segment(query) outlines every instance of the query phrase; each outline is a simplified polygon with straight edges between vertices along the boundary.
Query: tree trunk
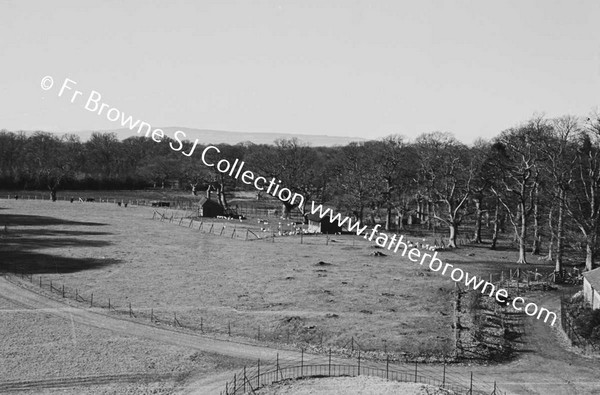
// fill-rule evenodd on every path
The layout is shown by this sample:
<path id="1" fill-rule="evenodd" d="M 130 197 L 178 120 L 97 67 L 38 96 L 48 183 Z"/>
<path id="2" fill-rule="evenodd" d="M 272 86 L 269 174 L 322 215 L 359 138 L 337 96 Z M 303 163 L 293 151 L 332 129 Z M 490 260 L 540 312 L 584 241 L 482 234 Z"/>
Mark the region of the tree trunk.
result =
<path id="1" fill-rule="evenodd" d="M 548 222 L 548 227 L 550 234 L 550 238 L 549 242 L 548 253 L 546 257 L 543 259 L 550 261 L 554 260 L 553 252 L 554 254 L 554 246 L 556 238 L 556 234 L 554 230 L 553 219 L 553 209 L 552 207 L 549 211 Z"/>
<path id="2" fill-rule="evenodd" d="M 403 230 L 404 228 L 403 220 L 404 216 L 404 211 L 402 210 L 397 210 L 396 225 L 396 229 L 399 230 Z"/>
<path id="3" fill-rule="evenodd" d="M 282 214 L 281 218 L 289 220 L 291 216 L 291 212 L 294 206 L 296 205 L 293 205 L 288 202 L 282 202 L 283 205 L 282 210 Z"/>
<path id="4" fill-rule="evenodd" d="M 540 229 L 539 222 L 539 203 L 538 192 L 537 187 L 535 191 L 534 212 L 534 232 L 532 248 L 532 255 L 539 255 L 540 251 L 541 237 L 539 229 Z"/>
<path id="5" fill-rule="evenodd" d="M 218 198 L 221 205 L 226 209 L 228 208 L 228 203 L 227 203 L 223 185 L 219 185 L 218 190 Z"/>
<path id="6" fill-rule="evenodd" d="M 525 213 L 525 203 L 521 201 L 520 205 L 521 217 L 521 228 L 519 236 L 519 257 L 517 263 L 527 264 L 526 257 L 526 251 L 527 223 Z"/>
<path id="7" fill-rule="evenodd" d="M 197 184 L 190 184 L 192 189 L 191 192 L 193 196 L 197 196 L 197 189 L 196 191 Z"/>
<path id="8" fill-rule="evenodd" d="M 494 218 L 494 225 L 492 239 L 490 249 L 495 251 L 496 247 L 497 241 L 500 228 L 500 223 L 499 225 L 500 217 L 500 210 L 499 203 L 497 200 L 496 204 Z"/>
<path id="9" fill-rule="evenodd" d="M 386 231 L 390 231 L 391 229 L 391 224 L 392 218 L 391 220 L 392 214 L 392 209 L 388 204 L 386 216 L 385 229 Z"/>
<path id="10" fill-rule="evenodd" d="M 57 190 L 54 188 L 52 188 L 50 192 L 51 196 L 51 199 L 54 203 L 57 199 Z"/>
<path id="11" fill-rule="evenodd" d="M 480 244 L 482 243 L 481 234 L 482 223 L 482 219 L 483 213 L 481 209 L 481 200 L 482 199 L 479 198 L 475 199 L 476 215 L 475 233 L 472 241 L 475 243 Z"/>
<path id="12" fill-rule="evenodd" d="M 448 247 L 452 248 L 456 248 L 457 247 L 456 243 L 457 233 L 457 226 L 453 223 L 452 222 L 449 226 L 449 230 L 450 232 L 448 240 Z"/>
<path id="13" fill-rule="evenodd" d="M 432 228 L 432 216 L 431 203 L 428 199 L 427 202 L 427 230 L 431 230 Z"/>
<path id="14" fill-rule="evenodd" d="M 557 234 L 557 240 L 555 268 L 556 271 L 561 271 L 563 267 L 563 263 L 564 237 L 564 211 L 565 195 L 565 191 L 561 189 L 559 196 L 559 209 L 558 213 Z"/>
<path id="15" fill-rule="evenodd" d="M 593 270 L 594 268 L 594 256 L 595 236 L 593 235 L 586 237 L 586 270 Z"/>

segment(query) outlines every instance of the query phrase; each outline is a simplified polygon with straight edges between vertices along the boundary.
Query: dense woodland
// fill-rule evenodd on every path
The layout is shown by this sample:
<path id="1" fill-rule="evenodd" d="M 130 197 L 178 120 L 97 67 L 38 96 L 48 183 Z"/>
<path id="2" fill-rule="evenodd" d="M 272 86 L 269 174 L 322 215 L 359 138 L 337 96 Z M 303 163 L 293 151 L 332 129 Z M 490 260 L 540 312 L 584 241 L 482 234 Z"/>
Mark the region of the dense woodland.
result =
<path id="1" fill-rule="evenodd" d="M 456 247 L 457 234 L 468 231 L 470 240 L 482 243 L 482 225 L 492 224 L 491 249 L 495 249 L 499 233 L 509 229 L 519 250 L 518 263 L 527 263 L 526 250 L 554 261 L 558 271 L 562 269 L 566 249 L 583 251 L 588 269 L 592 268 L 599 245 L 598 234 L 600 223 L 600 115 L 582 119 L 570 116 L 553 119 L 537 117 L 504 131 L 490 141 L 480 139 L 470 146 L 463 144 L 448 133 L 437 132 L 427 133 L 410 140 L 397 135 L 378 140 L 333 147 L 311 147 L 295 139 L 274 141 L 274 145 L 239 144 L 234 146 L 219 145 L 221 158 L 245 160 L 247 169 L 268 178 L 277 177 L 288 188 L 306 197 L 306 207 L 297 208 L 302 212 L 309 209 L 311 201 L 327 203 L 341 212 L 367 222 L 381 215 L 387 230 L 402 230 L 405 223 L 418 222 L 447 229 L 449 246 Z M 193 156 L 187 157 L 171 150 L 168 138 L 159 143 L 143 137 L 132 137 L 121 141 L 113 134 L 94 133 L 89 141 L 83 142 L 73 135 L 62 136 L 41 132 L 30 134 L 0 131 L 0 184 L 4 190 L 47 189 L 54 197 L 58 189 L 139 189 L 147 187 L 167 187 L 176 184 L 194 194 L 206 188 L 216 189 L 222 204 L 227 205 L 227 192 L 256 189 L 204 165 L 200 158 L 203 147 L 197 147 Z M 188 142 L 185 152 L 193 145 Z"/>

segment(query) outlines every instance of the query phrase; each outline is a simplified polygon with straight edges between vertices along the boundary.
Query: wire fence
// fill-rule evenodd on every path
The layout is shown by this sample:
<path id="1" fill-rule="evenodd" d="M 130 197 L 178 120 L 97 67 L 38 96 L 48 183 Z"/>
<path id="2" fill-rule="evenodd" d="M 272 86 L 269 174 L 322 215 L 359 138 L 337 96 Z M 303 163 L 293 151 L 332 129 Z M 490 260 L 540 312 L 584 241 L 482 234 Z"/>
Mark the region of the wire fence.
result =
<path id="1" fill-rule="evenodd" d="M 132 206 L 163 207 L 167 207 L 178 210 L 185 210 L 200 217 L 200 209 L 198 206 L 198 198 L 175 197 L 148 199 L 143 199 L 128 197 L 111 197 L 86 192 L 81 194 L 74 193 L 61 195 L 57 197 L 57 201 L 63 201 L 93 203 L 108 203 L 121 205 L 125 207 Z M 251 204 L 239 203 L 230 205 L 226 211 L 229 215 L 253 216 L 257 216 L 265 218 L 280 218 L 282 213 L 277 202 L 260 202 L 262 203 Z M 24 194 L 17 193 L 13 194 L 0 195 L 1 198 L 11 199 L 51 201 L 49 193 L 31 192 Z M 305 219 L 298 210 L 293 210 L 289 215 L 288 219 L 292 221 L 301 222 Z"/>
<path id="2" fill-rule="evenodd" d="M 474 380 L 473 371 L 465 375 L 464 370 L 459 372 L 455 369 L 449 369 L 446 364 L 437 367 L 429 366 L 415 362 L 412 368 L 405 367 L 401 370 L 396 366 L 390 366 L 390 358 L 386 360 L 384 365 L 371 363 L 361 360 L 360 352 L 354 361 L 348 361 L 344 363 L 334 362 L 330 351 L 328 361 L 305 361 L 303 351 L 299 361 L 280 361 L 278 355 L 277 360 L 262 364 L 260 359 L 250 367 L 246 366 L 241 370 L 234 374 L 233 378 L 226 383 L 219 395 L 231 395 L 254 394 L 260 389 L 277 383 L 304 378 L 347 377 L 367 376 L 380 378 L 391 381 L 423 384 L 448 390 L 456 394 L 466 394 L 471 395 L 480 394 L 501 395 L 506 393 L 500 390 L 496 382 L 485 384 Z"/>
<path id="3" fill-rule="evenodd" d="M 583 302 L 570 302 L 567 298 L 563 297 L 561 299 L 561 327 L 571 342 L 571 344 L 582 348 L 584 352 L 589 354 L 595 352 L 600 351 L 600 344 L 582 335 L 578 330 L 574 322 L 574 318 L 570 312 L 577 307 L 583 307 Z"/>
<path id="4" fill-rule="evenodd" d="M 213 218 L 197 216 L 195 212 L 190 212 L 186 210 L 170 210 L 154 211 L 151 219 L 164 223 L 169 223 L 206 233 L 228 238 L 246 241 L 262 241 L 276 243 L 276 240 L 301 244 L 324 245 L 334 245 L 355 246 L 357 241 L 354 237 L 349 241 L 341 241 L 333 235 L 307 233 L 306 228 L 293 221 L 281 221 L 271 222 L 264 220 L 259 220 L 258 225 L 252 225 L 246 222 L 221 216 Z M 223 222 L 217 222 L 220 218 Z"/>
<path id="5" fill-rule="evenodd" d="M 325 332 L 313 331 L 305 331 L 301 328 L 295 327 L 280 327 L 272 328 L 265 325 L 252 325 L 245 321 L 212 316 L 208 311 L 205 315 L 199 312 L 187 315 L 167 308 L 140 307 L 129 301 L 125 302 L 121 299 L 113 298 L 97 293 L 83 291 L 47 277 L 26 272 L 16 265 L 5 268 L 6 278 L 14 282 L 21 282 L 22 286 L 29 282 L 29 287 L 37 288 L 44 292 L 49 292 L 59 297 L 76 301 L 83 308 L 103 308 L 109 313 L 149 322 L 158 325 L 169 326 L 175 329 L 187 330 L 197 333 L 214 335 L 226 338 L 234 337 L 265 342 L 297 349 L 311 349 L 314 353 L 322 352 L 327 348 L 335 351 L 336 355 L 352 356 L 358 353 L 379 357 L 380 352 L 376 348 L 363 346 L 356 336 L 331 342 Z M 412 361 L 412 357 L 407 354 L 391 351 L 387 354 L 394 360 Z M 382 341 L 382 348 L 387 352 L 386 343 Z M 124 299 L 130 299 L 126 295 Z"/>

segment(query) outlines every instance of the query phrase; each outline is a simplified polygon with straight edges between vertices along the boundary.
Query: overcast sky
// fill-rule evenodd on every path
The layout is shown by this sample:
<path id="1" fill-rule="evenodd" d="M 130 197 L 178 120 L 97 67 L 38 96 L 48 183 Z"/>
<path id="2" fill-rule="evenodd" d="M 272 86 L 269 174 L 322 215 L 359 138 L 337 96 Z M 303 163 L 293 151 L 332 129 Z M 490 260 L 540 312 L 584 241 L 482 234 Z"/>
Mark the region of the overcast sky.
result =
<path id="1" fill-rule="evenodd" d="M 74 80 L 85 99 L 93 89 L 101 93 L 103 103 L 156 126 L 172 126 L 254 132 L 281 132 L 378 138 L 396 132 L 412 138 L 420 133 L 437 130 L 448 131 L 467 143 L 479 136 L 490 137 L 538 112 L 551 117 L 567 114 L 586 115 L 600 105 L 600 1 L 372 1 L 203 1 L 0 1 L 0 129 L 65 131 L 115 129 L 121 126 L 56 93 L 66 77 Z M 41 90 L 40 81 L 46 74 L 53 77 L 56 85 L 48 91 Z"/>

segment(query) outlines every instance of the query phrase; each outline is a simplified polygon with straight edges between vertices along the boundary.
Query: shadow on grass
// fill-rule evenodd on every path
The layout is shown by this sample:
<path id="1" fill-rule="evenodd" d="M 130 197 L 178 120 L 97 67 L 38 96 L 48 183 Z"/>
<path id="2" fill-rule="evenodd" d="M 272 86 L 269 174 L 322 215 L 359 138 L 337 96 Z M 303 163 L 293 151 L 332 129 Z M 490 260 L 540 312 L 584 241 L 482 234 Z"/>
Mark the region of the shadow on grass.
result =
<path id="1" fill-rule="evenodd" d="M 97 269 L 120 263 L 120 260 L 114 259 L 88 258 L 73 258 L 53 255 L 26 251 L 13 251 L 9 252 L 0 252 L 0 260 L 7 263 L 2 265 L 3 271 L 17 274 L 21 273 L 32 274 L 69 273 L 93 269 Z"/>
<path id="2" fill-rule="evenodd" d="M 33 215 L 2 214 L 0 215 L 0 226 L 38 226 L 61 225 L 70 225 L 93 226 L 102 226 L 107 224 L 101 223 L 91 222 L 71 221 L 53 217 Z"/>
<path id="3" fill-rule="evenodd" d="M 7 225 L 8 229 L 2 236 L 0 247 L 0 271 L 18 273 L 34 274 L 53 273 L 67 273 L 99 268 L 120 263 L 118 259 L 90 258 L 86 257 L 78 258 L 74 257 L 54 255 L 36 251 L 43 249 L 59 248 L 96 247 L 100 248 L 113 244 L 109 241 L 84 238 L 88 236 L 110 235 L 106 232 L 78 230 L 62 230 L 45 228 L 45 226 L 59 225 L 76 226 L 102 226 L 107 224 L 90 222 L 71 221 L 53 217 L 29 215 L 0 215 L 0 225 Z M 11 229 L 11 226 L 25 226 L 25 229 Z"/>
<path id="4" fill-rule="evenodd" d="M 28 228 L 30 229 L 19 229 L 17 233 L 20 235 L 25 235 L 48 236 L 57 236 L 61 235 L 70 236 L 88 236 L 109 235 L 113 233 L 109 232 L 86 231 L 82 231 L 74 230 L 76 231 L 66 230 L 44 229 Z"/>

